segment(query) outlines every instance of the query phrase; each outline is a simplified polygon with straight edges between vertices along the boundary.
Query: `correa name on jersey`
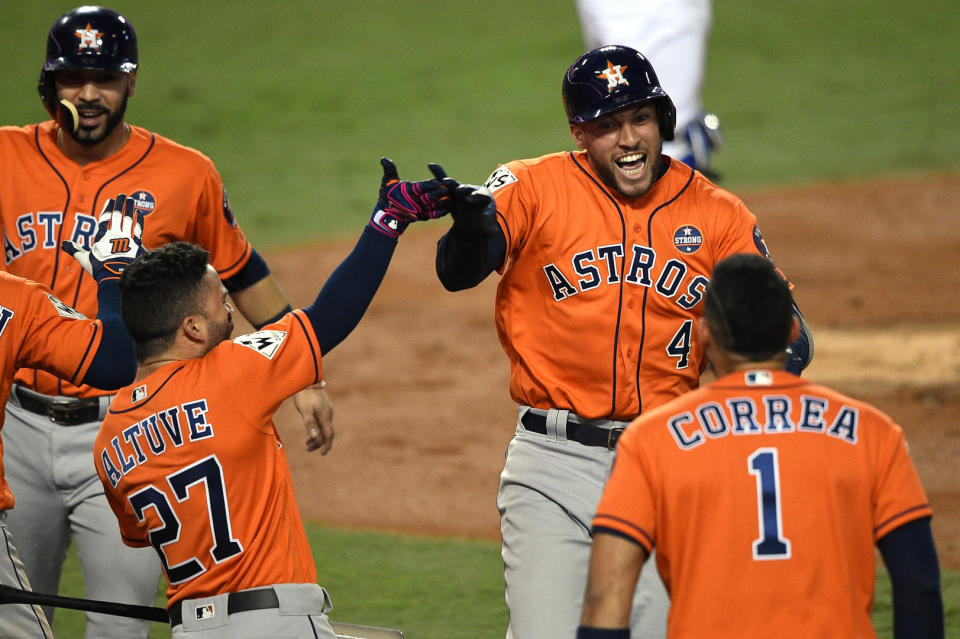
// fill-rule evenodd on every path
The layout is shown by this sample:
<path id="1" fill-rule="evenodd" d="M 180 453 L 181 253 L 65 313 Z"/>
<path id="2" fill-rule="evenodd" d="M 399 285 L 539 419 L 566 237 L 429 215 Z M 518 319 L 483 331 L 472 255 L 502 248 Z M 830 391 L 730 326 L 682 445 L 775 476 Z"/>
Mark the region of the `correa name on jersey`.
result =
<path id="1" fill-rule="evenodd" d="M 666 425 L 678 447 L 685 450 L 693 449 L 711 440 L 727 436 L 745 436 L 767 434 L 812 433 L 826 435 L 854 445 L 858 443 L 859 410 L 843 404 L 829 424 L 824 417 L 830 407 L 828 399 L 813 395 L 802 395 L 798 406 L 794 406 L 790 397 L 779 394 L 764 394 L 760 401 L 763 407 L 762 424 L 757 402 L 751 397 L 729 398 L 722 404 L 715 401 L 704 402 L 695 409 L 670 416 L 666 421 Z"/>
<path id="2" fill-rule="evenodd" d="M 57 250 L 59 229 L 63 222 L 63 211 L 41 211 L 34 213 L 26 213 L 17 217 L 15 224 L 17 234 L 16 243 L 9 237 L 5 228 L 3 238 L 5 257 L 5 263 L 9 264 L 23 255 L 39 248 L 46 250 Z M 83 247 L 89 249 L 91 240 L 95 234 L 98 220 L 92 216 L 77 212 L 74 216 L 74 223 L 69 239 Z"/>
<path id="3" fill-rule="evenodd" d="M 629 266 L 623 281 L 629 284 L 650 288 L 666 298 L 676 298 L 675 302 L 685 310 L 691 310 L 701 301 L 709 279 L 701 274 L 694 276 L 683 286 L 690 269 L 682 259 L 672 258 L 664 261 L 662 267 L 658 268 L 658 255 L 651 246 L 633 244 L 630 250 Z M 569 269 L 577 277 L 569 277 L 557 263 L 546 264 L 542 267 L 555 301 L 562 301 L 579 293 L 607 285 L 617 284 L 621 282 L 620 264 L 624 255 L 624 244 L 612 244 L 582 251 L 572 256 Z M 682 295 L 676 297 L 682 289 Z"/>
<path id="4" fill-rule="evenodd" d="M 124 429 L 119 436 L 111 438 L 109 447 L 101 449 L 98 456 L 105 474 L 109 479 L 112 486 L 116 487 L 122 477 L 148 460 L 148 454 L 159 456 L 168 450 L 168 446 L 179 447 L 185 444 L 207 439 L 214 436 L 213 425 L 207 421 L 208 404 L 206 399 L 199 399 L 162 410 Z"/>

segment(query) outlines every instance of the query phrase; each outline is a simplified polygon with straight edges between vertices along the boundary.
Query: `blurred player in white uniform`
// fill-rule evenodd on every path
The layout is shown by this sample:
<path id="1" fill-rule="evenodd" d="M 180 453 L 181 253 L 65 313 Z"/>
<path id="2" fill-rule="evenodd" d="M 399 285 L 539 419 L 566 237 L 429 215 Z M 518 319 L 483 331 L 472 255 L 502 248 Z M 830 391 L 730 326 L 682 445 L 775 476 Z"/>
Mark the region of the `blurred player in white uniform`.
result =
<path id="1" fill-rule="evenodd" d="M 707 45 L 712 24 L 712 5 L 710 0 L 575 0 L 586 51 L 608 44 L 626 45 L 638 50 L 653 64 L 661 84 L 673 101 L 677 111 L 676 137 L 673 142 L 663 142 L 663 153 L 684 162 L 713 179 L 717 177 L 710 167 L 710 156 L 721 144 L 721 134 L 717 117 L 704 111 L 701 100 Z"/>

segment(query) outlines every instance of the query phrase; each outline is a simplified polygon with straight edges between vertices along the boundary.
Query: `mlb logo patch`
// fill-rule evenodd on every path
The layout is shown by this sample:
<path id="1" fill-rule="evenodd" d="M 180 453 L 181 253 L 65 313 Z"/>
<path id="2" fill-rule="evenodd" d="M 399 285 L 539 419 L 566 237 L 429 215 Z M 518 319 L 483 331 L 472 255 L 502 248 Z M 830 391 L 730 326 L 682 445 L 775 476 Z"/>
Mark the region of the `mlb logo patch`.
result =
<path id="1" fill-rule="evenodd" d="M 132 403 L 137 403 L 143 400 L 147 397 L 147 389 L 146 385 L 142 385 L 137 387 L 132 391 L 131 395 L 131 399 Z"/>
<path id="2" fill-rule="evenodd" d="M 195 620 L 201 620 L 210 619 L 215 617 L 215 610 L 213 604 L 206 604 L 208 605 L 197 606 L 195 609 Z"/>
<path id="3" fill-rule="evenodd" d="M 770 386 L 773 382 L 773 376 L 771 372 L 766 370 L 759 370 L 755 371 L 749 371 L 745 373 L 745 384 L 753 386 Z"/>
<path id="4" fill-rule="evenodd" d="M 689 225 L 684 225 L 677 230 L 674 235 L 674 243 L 676 248 L 681 252 L 687 254 L 692 254 L 699 250 L 703 243 L 703 237 L 701 232 L 696 227 Z"/>

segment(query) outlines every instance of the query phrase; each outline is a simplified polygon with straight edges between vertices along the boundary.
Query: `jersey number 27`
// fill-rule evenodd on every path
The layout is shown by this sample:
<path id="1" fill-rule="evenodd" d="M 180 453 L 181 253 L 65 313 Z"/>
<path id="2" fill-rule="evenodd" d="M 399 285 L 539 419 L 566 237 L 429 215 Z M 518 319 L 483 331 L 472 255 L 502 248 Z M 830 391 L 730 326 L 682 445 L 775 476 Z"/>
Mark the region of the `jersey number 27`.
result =
<path id="1" fill-rule="evenodd" d="M 172 489 L 179 504 L 190 498 L 190 488 L 198 483 L 204 485 L 213 545 L 209 552 L 215 562 L 219 563 L 243 551 L 241 544 L 232 535 L 227 497 L 225 492 L 222 468 L 216 455 L 211 455 L 166 477 L 167 482 Z M 131 495 L 128 500 L 141 523 L 147 508 L 152 507 L 163 524 L 149 531 L 150 542 L 159 554 L 163 569 L 170 584 L 178 584 L 198 576 L 206 570 L 198 559 L 194 557 L 171 566 L 166 555 L 164 547 L 180 539 L 181 523 L 165 493 L 151 485 Z"/>

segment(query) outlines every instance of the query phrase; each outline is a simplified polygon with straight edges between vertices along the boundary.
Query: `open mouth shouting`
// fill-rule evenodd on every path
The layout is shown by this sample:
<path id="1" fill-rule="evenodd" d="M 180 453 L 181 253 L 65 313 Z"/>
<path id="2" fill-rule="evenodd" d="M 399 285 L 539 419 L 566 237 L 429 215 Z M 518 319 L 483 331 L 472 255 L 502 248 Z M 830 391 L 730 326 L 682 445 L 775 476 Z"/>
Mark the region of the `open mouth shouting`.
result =
<path id="1" fill-rule="evenodd" d="M 615 162 L 616 166 L 628 177 L 633 178 L 640 177 L 644 172 L 647 162 L 647 155 L 642 153 L 633 153 L 620 157 Z"/>

